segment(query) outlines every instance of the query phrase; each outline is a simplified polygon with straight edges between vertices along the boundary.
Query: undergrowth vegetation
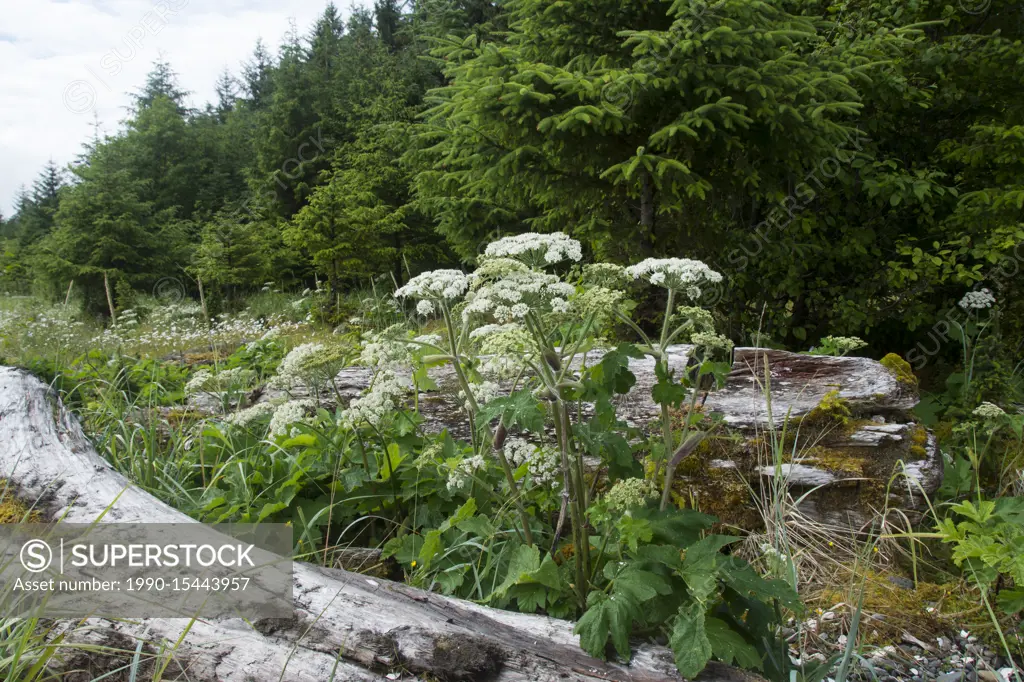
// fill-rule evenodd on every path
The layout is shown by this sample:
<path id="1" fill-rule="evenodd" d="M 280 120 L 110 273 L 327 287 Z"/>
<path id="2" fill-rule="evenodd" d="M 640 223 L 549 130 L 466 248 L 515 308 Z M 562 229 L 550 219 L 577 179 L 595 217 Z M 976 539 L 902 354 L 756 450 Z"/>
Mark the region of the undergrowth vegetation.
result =
<path id="1" fill-rule="evenodd" d="M 725 525 L 676 484 L 701 448 L 732 439 L 719 415 L 702 407 L 730 371 L 732 342 L 716 332 L 715 315 L 698 305 L 702 289 L 721 278 L 703 263 L 685 259 L 649 259 L 625 268 L 605 263 L 582 264 L 579 242 L 556 233 L 518 235 L 490 243 L 476 271 L 438 270 L 418 274 L 388 295 L 378 286 L 358 297 L 351 317 L 332 330 L 314 314 L 318 292 L 264 295 L 236 313 L 206 320 L 199 306 L 183 302 L 121 310 L 117 324 L 102 330 L 70 303 L 42 309 L 29 299 L 7 298 L 0 325 L 5 363 L 24 366 L 52 384 L 78 413 L 101 454 L 138 484 L 202 522 L 285 522 L 294 526 L 295 556 L 326 565 L 347 566 L 346 552 L 355 547 L 381 550 L 371 569 L 418 586 L 502 608 L 574 619 L 582 647 L 595 656 L 631 657 L 631 641 L 650 636 L 669 643 L 681 674 L 694 677 L 712 658 L 760 671 L 773 680 L 816 679 L 848 669 L 865 647 L 899 635 L 890 626 L 863 622 L 868 608 L 921 633 L 951 626 L 973 594 L 983 599 L 973 625 L 990 634 L 1010 661 L 1019 658 L 1018 614 L 1024 607 L 1024 513 L 1019 504 L 1023 416 L 987 402 L 973 408 L 940 434 L 946 469 L 943 485 L 916 522 L 884 503 L 868 527 L 841 531 L 804 516 L 787 482 L 786 466 L 817 450 L 822 432 L 847 428 L 851 410 L 834 391 L 804 420 L 772 420 L 755 442 L 762 465 L 777 473 L 763 481 L 734 480 L 757 513 L 756 528 Z M 637 383 L 630 362 L 652 362 L 654 412 L 639 424 L 622 413 L 622 399 Z M 843 628 L 843 645 L 825 660 L 801 655 L 821 646 L 821 609 L 844 614 L 831 626 Z M 810 354 L 846 356 L 863 347 L 859 338 L 827 337 Z M 654 286 L 664 306 L 654 325 L 635 316 L 636 301 Z M 911 575 L 907 596 L 889 589 L 886 576 Z M 909 485 L 895 470 L 889 487 Z M 938 416 L 955 419 L 952 406 Z"/>

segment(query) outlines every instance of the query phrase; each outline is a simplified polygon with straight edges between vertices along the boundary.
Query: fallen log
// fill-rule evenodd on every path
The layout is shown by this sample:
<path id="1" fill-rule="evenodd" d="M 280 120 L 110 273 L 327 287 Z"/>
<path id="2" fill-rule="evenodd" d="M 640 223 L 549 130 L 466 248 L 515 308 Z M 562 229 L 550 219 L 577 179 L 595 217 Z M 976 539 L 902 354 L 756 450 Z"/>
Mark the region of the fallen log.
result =
<path id="1" fill-rule="evenodd" d="M 748 482 L 770 478 L 776 471 L 764 446 L 769 427 L 780 431 L 786 421 L 791 435 L 830 395 L 850 413 L 845 424 L 833 424 L 827 429 L 803 429 L 797 448 L 797 460 L 780 467 L 804 517 L 841 529 L 859 529 L 869 525 L 882 508 L 898 509 L 914 520 L 926 509 L 925 496 L 934 493 L 941 484 L 943 465 L 934 435 L 915 420 L 912 410 L 918 401 L 916 382 L 907 367 L 905 375 L 876 360 L 862 357 L 815 356 L 760 348 L 736 348 L 732 368 L 722 388 L 709 393 L 702 409 L 722 415 L 728 433 L 738 435 L 740 444 L 705 448 L 704 456 L 682 465 L 680 472 L 681 497 L 700 500 L 701 508 L 738 527 L 758 528 L 762 520 L 749 495 Z M 420 394 L 418 404 L 425 432 L 448 431 L 455 439 L 470 440 L 469 427 L 452 366 L 447 363 L 427 371 L 438 389 Z M 629 368 L 637 380 L 630 390 L 614 400 L 616 415 L 631 426 L 660 428 L 660 407 L 651 397 L 657 378 L 652 358 L 630 358 Z M 360 395 L 371 382 L 372 369 L 358 366 L 344 368 L 333 381 L 343 401 Z M 670 368 L 679 375 L 687 365 L 694 346 L 676 345 L 666 348 Z M 585 359 L 589 366 L 599 362 L 605 351 L 593 349 Z M 258 400 L 285 399 L 282 391 L 266 390 Z M 898 472 L 898 485 L 888 486 Z M 770 387 L 771 403 L 765 398 Z"/>
<path id="2" fill-rule="evenodd" d="M 295 608 L 292 618 L 249 622 L 238 618 L 194 621 L 164 618 L 113 620 L 94 618 L 57 627 L 66 637 L 62 651 L 72 642 L 105 646 L 103 652 L 75 650 L 63 655 L 61 668 L 76 671 L 69 679 L 89 680 L 126 665 L 141 641 L 144 662 L 139 679 L 151 679 L 155 669 L 163 668 L 163 679 L 243 681 L 362 681 L 391 679 L 482 680 L 501 682 L 589 681 L 664 682 L 680 680 L 670 650 L 650 644 L 639 644 L 629 665 L 596 660 L 582 651 L 568 621 L 491 609 L 378 578 L 296 562 L 293 571 Z M 145 492 L 115 471 L 97 454 L 74 417 L 42 382 L 21 370 L 0 367 L 0 477 L 7 480 L 47 518 L 73 523 L 195 523 L 192 519 Z M 714 662 L 696 679 L 708 682 L 757 682 L 761 677 Z M 120 658 L 109 651 L 124 651 Z"/>

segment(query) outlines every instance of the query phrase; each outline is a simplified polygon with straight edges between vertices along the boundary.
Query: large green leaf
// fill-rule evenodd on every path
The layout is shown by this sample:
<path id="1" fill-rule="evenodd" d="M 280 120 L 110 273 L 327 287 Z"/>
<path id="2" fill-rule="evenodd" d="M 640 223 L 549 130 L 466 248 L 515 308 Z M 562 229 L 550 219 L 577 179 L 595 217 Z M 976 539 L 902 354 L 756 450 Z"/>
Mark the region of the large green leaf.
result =
<path id="1" fill-rule="evenodd" d="M 703 606 L 694 602 L 680 607 L 672 627 L 669 644 L 674 654 L 677 669 L 684 678 L 695 678 L 706 666 L 713 653 L 705 626 L 705 614 Z"/>

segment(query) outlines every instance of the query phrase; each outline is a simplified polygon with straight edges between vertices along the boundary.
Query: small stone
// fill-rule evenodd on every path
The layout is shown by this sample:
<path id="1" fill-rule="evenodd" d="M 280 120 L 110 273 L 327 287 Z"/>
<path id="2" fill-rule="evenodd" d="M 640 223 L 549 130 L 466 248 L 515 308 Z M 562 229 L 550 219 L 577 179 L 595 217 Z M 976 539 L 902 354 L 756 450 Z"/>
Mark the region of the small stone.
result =
<path id="1" fill-rule="evenodd" d="M 947 673 L 941 675 L 936 678 L 935 682 L 963 682 L 965 678 L 963 671 L 957 671 L 953 672 Z"/>
<path id="2" fill-rule="evenodd" d="M 915 587 L 913 580 L 900 576 L 889 576 L 888 579 L 889 581 L 898 587 L 908 590 L 913 590 Z"/>

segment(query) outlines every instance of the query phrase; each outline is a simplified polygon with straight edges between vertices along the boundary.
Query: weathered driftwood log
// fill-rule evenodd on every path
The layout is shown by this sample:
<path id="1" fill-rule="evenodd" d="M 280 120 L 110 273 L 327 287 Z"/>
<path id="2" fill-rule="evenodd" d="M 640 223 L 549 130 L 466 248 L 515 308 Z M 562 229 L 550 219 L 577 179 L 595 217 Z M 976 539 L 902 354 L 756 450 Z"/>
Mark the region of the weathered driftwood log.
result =
<path id="1" fill-rule="evenodd" d="M 570 622 L 491 609 L 381 579 L 297 562 L 294 569 L 295 616 L 285 620 L 246 622 L 240 619 L 202 621 L 150 618 L 116 621 L 97 619 L 62 626 L 71 641 L 91 642 L 126 651 L 124 658 L 106 654 L 72 654 L 64 662 L 87 680 L 126 664 L 139 640 L 150 657 L 138 679 L 149 679 L 157 653 L 174 649 L 173 660 L 165 670 L 164 679 L 247 681 L 299 680 L 308 682 L 401 679 L 522 681 L 608 680 L 646 682 L 679 680 L 669 650 L 654 645 L 640 644 L 628 666 L 588 657 L 579 647 Z M 0 367 L 0 477 L 10 481 L 49 518 L 62 518 L 67 522 L 90 523 L 101 517 L 103 522 L 190 523 L 194 521 L 130 483 L 96 453 L 75 419 L 40 381 L 20 370 Z M 758 676 L 714 663 L 698 679 L 722 682 L 758 681 Z"/>

